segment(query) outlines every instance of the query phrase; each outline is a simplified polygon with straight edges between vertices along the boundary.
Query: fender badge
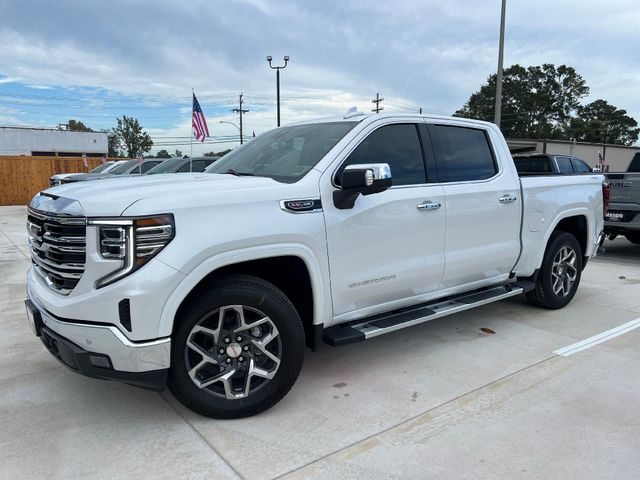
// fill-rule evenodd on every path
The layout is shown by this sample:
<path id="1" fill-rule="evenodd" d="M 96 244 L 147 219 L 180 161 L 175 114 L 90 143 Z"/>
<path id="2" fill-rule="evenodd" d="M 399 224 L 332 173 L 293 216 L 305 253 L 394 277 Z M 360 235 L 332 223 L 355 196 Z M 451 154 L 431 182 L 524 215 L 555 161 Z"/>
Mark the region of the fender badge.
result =
<path id="1" fill-rule="evenodd" d="M 322 208 L 320 199 L 302 199 L 300 200 L 293 200 L 285 201 L 281 202 L 281 208 L 284 210 L 295 213 L 299 213 L 310 212 L 316 210 L 321 210 Z"/>

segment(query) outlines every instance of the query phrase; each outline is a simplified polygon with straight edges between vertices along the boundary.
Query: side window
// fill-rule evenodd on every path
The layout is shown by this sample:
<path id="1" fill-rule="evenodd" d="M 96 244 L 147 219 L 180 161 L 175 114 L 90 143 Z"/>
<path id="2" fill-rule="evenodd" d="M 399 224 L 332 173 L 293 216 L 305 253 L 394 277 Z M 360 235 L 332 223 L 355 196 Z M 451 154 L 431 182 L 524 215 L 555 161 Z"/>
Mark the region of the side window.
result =
<path id="1" fill-rule="evenodd" d="M 161 162 L 146 162 L 142 164 L 141 171 L 142 173 L 146 173 L 148 171 L 152 168 L 159 164 Z"/>
<path id="2" fill-rule="evenodd" d="M 569 174 L 573 173 L 573 168 L 571 164 L 571 160 L 570 157 L 562 156 L 555 156 L 555 160 L 557 164 L 559 173 L 565 174 Z"/>
<path id="3" fill-rule="evenodd" d="M 421 146 L 416 125 L 412 124 L 395 124 L 382 127 L 372 132 L 359 144 L 342 165 L 338 172 L 338 184 L 340 175 L 346 166 L 355 164 L 388 163 L 390 167 L 393 181 L 393 185 L 403 185 L 422 184 L 426 183 L 426 174 Z"/>
<path id="4" fill-rule="evenodd" d="M 440 182 L 451 182 L 481 180 L 493 177 L 498 172 L 485 130 L 464 127 L 437 125 L 431 127 L 435 135 L 434 144 L 437 156 L 438 174 Z"/>
<path id="5" fill-rule="evenodd" d="M 586 163 L 581 160 L 574 158 L 571 159 L 571 160 L 573 167 L 574 172 L 579 173 L 591 173 L 591 169 Z"/>
<path id="6" fill-rule="evenodd" d="M 181 173 L 190 172 L 190 166 L 189 162 L 184 163 L 179 169 L 176 170 L 177 173 Z"/>
<path id="7" fill-rule="evenodd" d="M 203 160 L 193 160 L 192 172 L 202 172 L 206 167 L 205 161 Z"/>

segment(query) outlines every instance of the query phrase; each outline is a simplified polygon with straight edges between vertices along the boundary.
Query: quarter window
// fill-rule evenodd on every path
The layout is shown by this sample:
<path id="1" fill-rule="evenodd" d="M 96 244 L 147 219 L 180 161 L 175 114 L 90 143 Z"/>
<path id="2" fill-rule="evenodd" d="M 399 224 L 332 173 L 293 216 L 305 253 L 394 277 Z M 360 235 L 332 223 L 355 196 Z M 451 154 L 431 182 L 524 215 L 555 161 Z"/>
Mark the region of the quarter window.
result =
<path id="1" fill-rule="evenodd" d="M 572 163 L 574 172 L 579 173 L 591 173 L 591 169 L 587 164 L 580 160 L 575 158 L 574 157 L 571 161 Z"/>
<path id="2" fill-rule="evenodd" d="M 558 168 L 558 172 L 561 173 L 565 174 L 569 174 L 573 173 L 573 168 L 571 164 L 571 160 L 569 157 L 561 156 L 556 156 L 555 158 Z"/>
<path id="3" fill-rule="evenodd" d="M 431 128 L 435 137 L 434 141 L 437 157 L 438 174 L 440 182 L 451 182 L 481 180 L 491 178 L 498 172 L 485 130 L 463 127 L 435 125 Z"/>
<path id="4" fill-rule="evenodd" d="M 412 124 L 395 124 L 379 128 L 367 136 L 348 157 L 339 170 L 338 179 L 346 166 L 356 164 L 388 163 L 391 171 L 393 185 L 409 185 L 426 183 L 426 172 L 419 138 L 416 126 Z"/>

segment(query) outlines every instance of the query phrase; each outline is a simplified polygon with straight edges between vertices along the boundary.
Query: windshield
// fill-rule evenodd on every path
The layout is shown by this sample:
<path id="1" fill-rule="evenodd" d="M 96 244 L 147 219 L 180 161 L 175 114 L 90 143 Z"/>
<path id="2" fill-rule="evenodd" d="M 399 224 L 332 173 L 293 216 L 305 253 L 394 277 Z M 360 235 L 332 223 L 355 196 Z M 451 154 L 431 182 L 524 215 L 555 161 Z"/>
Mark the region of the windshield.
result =
<path id="1" fill-rule="evenodd" d="M 137 164 L 137 160 L 127 160 L 129 161 L 125 161 L 119 162 L 119 165 L 115 167 L 108 172 L 108 174 L 115 175 L 120 175 L 128 172 L 128 170 L 136 164 Z"/>
<path id="2" fill-rule="evenodd" d="M 184 160 L 181 158 L 173 158 L 164 161 L 149 170 L 146 174 L 154 174 L 167 173 L 172 172 L 180 166 Z"/>
<path id="3" fill-rule="evenodd" d="M 308 173 L 358 122 L 334 122 L 299 125 L 276 128 L 257 137 L 248 143 L 227 154 L 204 171 L 208 173 L 230 173 L 238 175 L 251 175 L 269 177 L 282 182 L 293 183 Z"/>
<path id="4" fill-rule="evenodd" d="M 95 168 L 90 171 L 89 173 L 100 173 L 102 172 L 111 166 L 111 163 L 104 163 L 106 164 L 102 164 Z"/>

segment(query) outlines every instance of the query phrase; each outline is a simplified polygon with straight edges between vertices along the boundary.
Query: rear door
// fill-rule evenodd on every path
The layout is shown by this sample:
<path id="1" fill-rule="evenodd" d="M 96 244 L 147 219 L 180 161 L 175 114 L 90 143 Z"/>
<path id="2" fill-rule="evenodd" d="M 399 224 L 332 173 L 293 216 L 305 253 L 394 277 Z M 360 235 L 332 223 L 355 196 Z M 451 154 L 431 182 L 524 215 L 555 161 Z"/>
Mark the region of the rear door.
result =
<path id="1" fill-rule="evenodd" d="M 430 124 L 429 129 L 435 150 L 439 182 L 443 187 L 445 196 L 446 218 L 445 269 L 441 286 L 446 289 L 474 284 L 479 286 L 506 280 L 518 257 L 520 250 L 521 199 L 518 179 L 514 168 L 504 164 L 496 154 L 491 141 L 491 132 L 482 128 L 471 128 L 465 125 L 447 124 Z"/>

